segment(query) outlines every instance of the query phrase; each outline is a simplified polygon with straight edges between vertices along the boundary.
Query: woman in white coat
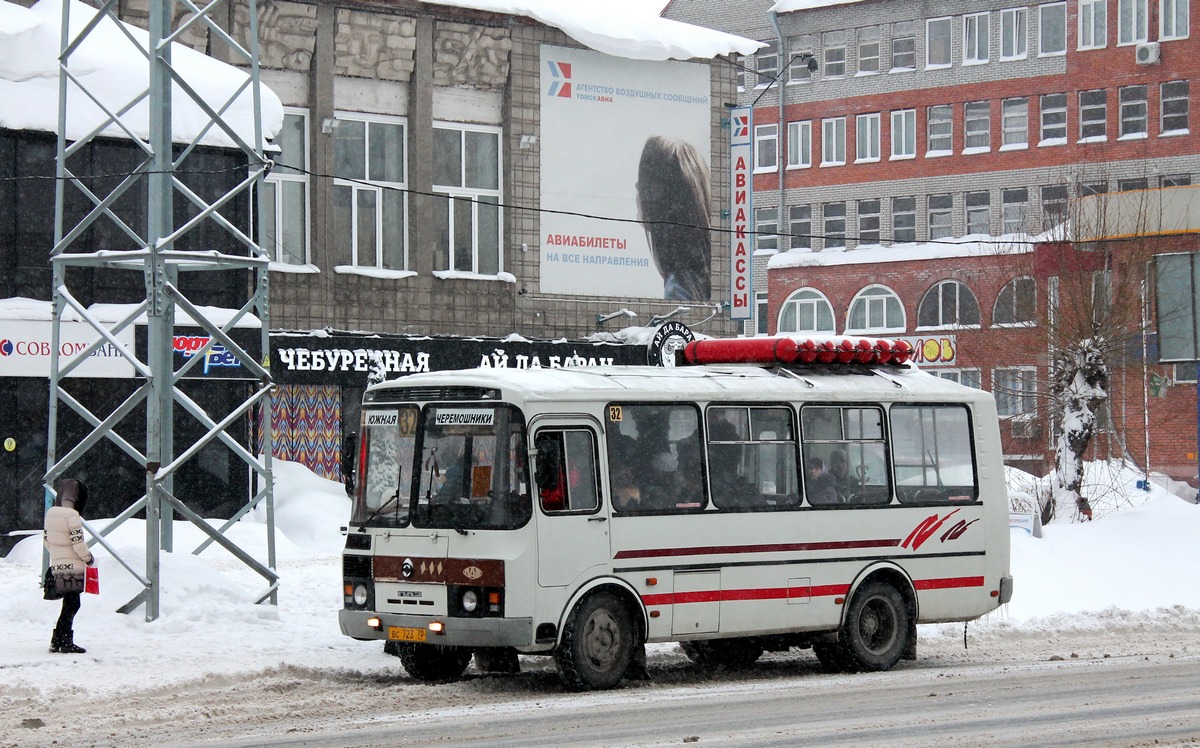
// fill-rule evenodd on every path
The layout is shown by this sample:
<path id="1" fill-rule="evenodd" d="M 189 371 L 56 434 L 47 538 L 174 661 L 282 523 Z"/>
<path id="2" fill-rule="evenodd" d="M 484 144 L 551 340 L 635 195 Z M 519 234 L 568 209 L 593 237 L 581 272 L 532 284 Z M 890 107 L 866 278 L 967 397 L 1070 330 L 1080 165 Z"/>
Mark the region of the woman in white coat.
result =
<path id="1" fill-rule="evenodd" d="M 50 570 L 57 588 L 62 595 L 62 609 L 53 633 L 49 651 L 53 653 L 85 653 L 85 649 L 76 645 L 73 640 L 73 620 L 81 605 L 81 594 L 84 589 L 85 567 L 94 564 L 94 557 L 90 552 L 84 537 L 81 515 L 87 501 L 87 486 L 73 477 L 60 480 L 54 506 L 47 511 L 44 529 L 44 541 L 50 557 Z"/>

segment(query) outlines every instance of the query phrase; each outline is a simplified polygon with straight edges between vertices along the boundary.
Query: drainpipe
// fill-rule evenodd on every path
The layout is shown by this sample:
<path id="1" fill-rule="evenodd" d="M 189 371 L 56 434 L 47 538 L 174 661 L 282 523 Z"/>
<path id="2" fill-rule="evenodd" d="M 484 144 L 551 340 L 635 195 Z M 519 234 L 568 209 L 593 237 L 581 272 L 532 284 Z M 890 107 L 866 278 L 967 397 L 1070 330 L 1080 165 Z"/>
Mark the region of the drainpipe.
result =
<path id="1" fill-rule="evenodd" d="M 784 176 L 787 150 L 786 133 L 784 118 L 784 89 L 786 84 L 783 80 L 784 71 L 782 67 L 788 58 L 784 44 L 784 40 L 776 11 L 770 10 L 769 15 L 771 23 L 776 35 L 779 65 L 781 66 L 777 78 L 779 85 L 777 89 L 778 104 L 779 150 L 778 181 L 778 225 L 781 229 L 784 224 Z"/>

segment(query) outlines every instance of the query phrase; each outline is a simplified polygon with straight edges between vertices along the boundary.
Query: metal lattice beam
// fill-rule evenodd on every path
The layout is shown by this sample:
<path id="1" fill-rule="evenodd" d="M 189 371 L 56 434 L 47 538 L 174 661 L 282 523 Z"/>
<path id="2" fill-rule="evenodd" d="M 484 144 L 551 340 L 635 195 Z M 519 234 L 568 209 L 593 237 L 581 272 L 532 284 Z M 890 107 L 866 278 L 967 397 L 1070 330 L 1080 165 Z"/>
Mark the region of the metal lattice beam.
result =
<path id="1" fill-rule="evenodd" d="M 248 227 L 240 227 L 217 211 L 239 199 L 253 207 L 270 162 L 265 158 L 258 59 L 257 1 L 248 0 L 248 43 L 241 44 L 212 18 L 214 10 L 233 0 L 216 0 L 201 8 L 188 0 L 149 0 L 148 45 L 118 19 L 116 0 L 105 0 L 90 21 L 72 32 L 71 2 L 64 2 L 61 30 L 55 240 L 50 256 L 53 273 L 53 313 L 46 502 L 52 504 L 54 482 L 105 439 L 144 467 L 146 492 L 103 529 L 85 524 L 93 543 L 101 543 L 144 588 L 119 610 L 127 613 L 144 604 L 147 622 L 160 616 L 160 552 L 172 550 L 172 520 L 177 512 L 209 536 L 193 553 L 217 543 L 261 576 L 268 583 L 257 602 L 277 603 L 272 466 L 272 383 L 265 359 L 269 346 L 269 258 Z M 223 535 L 233 520 L 214 531 L 173 488 L 176 471 L 209 444 L 220 444 L 248 466 L 262 488 L 252 487 L 238 518 L 260 504 L 266 508 L 267 558 L 264 564 Z M 88 85 L 85 71 L 73 69 L 72 61 L 90 38 L 115 24 L 128 48 L 109 53 L 144 56 L 148 69 L 148 87 L 123 101 L 108 101 L 109 92 Z M 224 415 L 212 417 L 180 389 L 183 376 L 214 344 L 221 344 L 258 380 L 252 394 Z M 205 101 L 172 58 L 172 46 L 185 32 L 203 26 L 213 45 L 223 44 L 249 75 L 222 103 Z M 131 365 L 140 384 L 135 392 L 106 414 L 93 414 L 71 392 L 71 374 L 98 345 L 113 344 Z M 143 274 L 146 299 L 118 323 L 102 323 L 75 298 L 67 283 L 71 268 L 103 268 Z M 214 200 L 204 200 L 180 178 L 190 157 L 210 133 L 222 133 L 247 160 L 247 176 Z M 224 325 L 212 320 L 178 288 L 181 273 L 233 269 L 252 275 L 246 302 Z M 104 193 L 67 166 L 68 159 L 115 127 L 143 159 L 110 190 Z M 146 554 L 144 574 L 107 543 L 106 536 L 141 510 L 146 513 Z M 178 307 L 211 336 L 207 346 L 175 371 L 172 341 Z M 96 341 L 68 361 L 59 360 L 60 324 L 67 309 L 78 315 L 94 329 Z M 236 252 L 176 250 L 174 245 L 184 237 L 215 224 Z M 60 403 L 85 421 L 93 431 L 61 455 L 57 429 Z M 202 112 L 207 121 L 183 142 L 172 132 L 172 106 L 181 102 Z M 238 321 L 253 313 L 261 321 L 261 362 L 229 334 Z M 262 421 L 261 457 L 238 442 L 227 429 L 256 413 Z M 84 238 L 102 223 L 114 227 L 138 249 L 112 250 L 84 245 Z M 144 361 L 118 343 L 117 335 L 144 314 L 147 321 L 148 343 Z M 85 102 L 98 107 L 102 119 L 86 134 L 70 142 L 72 106 Z M 120 214 L 120 200 L 145 188 L 146 229 L 142 230 Z M 253 98 L 253 133 L 240 132 L 225 117 L 246 92 Z M 144 450 L 117 434 L 117 426 L 134 412 L 145 416 L 146 440 Z M 196 443 L 177 449 L 174 431 L 175 416 L 193 418 L 206 432 Z M 76 190 L 91 208 L 70 227 L 66 205 Z M 177 194 L 195 209 L 195 215 L 181 221 L 172 210 Z M 148 102 L 149 126 L 134 118 L 140 103 Z M 176 10 L 184 11 L 181 25 L 170 28 Z"/>

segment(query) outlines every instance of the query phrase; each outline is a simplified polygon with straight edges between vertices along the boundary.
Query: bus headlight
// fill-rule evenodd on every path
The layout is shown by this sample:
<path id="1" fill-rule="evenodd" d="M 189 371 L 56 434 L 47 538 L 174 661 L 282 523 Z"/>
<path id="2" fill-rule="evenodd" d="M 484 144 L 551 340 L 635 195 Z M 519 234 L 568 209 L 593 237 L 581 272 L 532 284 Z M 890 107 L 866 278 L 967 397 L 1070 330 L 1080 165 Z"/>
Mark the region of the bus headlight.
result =
<path id="1" fill-rule="evenodd" d="M 362 606 L 366 605 L 368 598 L 368 591 L 365 585 L 359 584 L 353 589 L 353 598 L 355 605 Z"/>
<path id="2" fill-rule="evenodd" d="M 467 589 L 462 593 L 461 601 L 462 609 L 468 613 L 473 613 L 477 610 L 479 601 L 476 591 L 472 589 Z"/>

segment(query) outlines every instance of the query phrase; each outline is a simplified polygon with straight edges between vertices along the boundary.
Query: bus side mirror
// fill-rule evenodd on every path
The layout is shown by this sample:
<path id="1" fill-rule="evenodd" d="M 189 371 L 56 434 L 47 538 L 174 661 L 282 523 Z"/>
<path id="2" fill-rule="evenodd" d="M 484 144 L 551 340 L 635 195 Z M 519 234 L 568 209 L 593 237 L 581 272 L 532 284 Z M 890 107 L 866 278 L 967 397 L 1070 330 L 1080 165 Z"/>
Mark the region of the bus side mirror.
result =
<path id="1" fill-rule="evenodd" d="M 342 461 L 341 468 L 346 492 L 348 496 L 353 496 L 355 489 L 355 467 L 356 463 L 358 440 L 355 432 L 351 432 L 344 438 L 341 457 Z"/>

